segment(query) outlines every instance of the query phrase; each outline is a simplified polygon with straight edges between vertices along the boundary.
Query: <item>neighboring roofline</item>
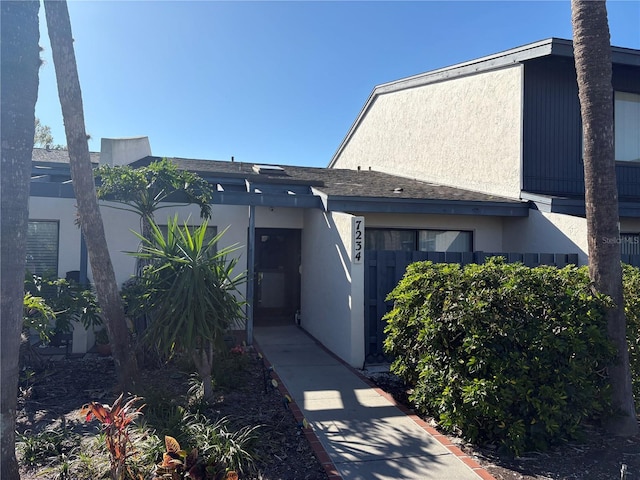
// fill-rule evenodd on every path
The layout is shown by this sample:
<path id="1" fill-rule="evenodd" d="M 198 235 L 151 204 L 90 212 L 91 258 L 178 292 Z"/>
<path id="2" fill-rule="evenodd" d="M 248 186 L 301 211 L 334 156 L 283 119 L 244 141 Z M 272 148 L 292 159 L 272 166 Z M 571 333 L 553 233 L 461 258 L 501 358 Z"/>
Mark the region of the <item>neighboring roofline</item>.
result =
<path id="1" fill-rule="evenodd" d="M 563 197 L 532 193 L 523 191 L 520 196 L 523 200 L 531 202 L 532 206 L 538 210 L 545 213 L 555 213 L 581 217 L 586 217 L 585 203 L 584 199 Z M 640 202 L 624 201 L 619 201 L 618 206 L 619 217 L 640 218 Z"/>
<path id="2" fill-rule="evenodd" d="M 339 156 L 362 120 L 369 110 L 378 96 L 403 90 L 413 88 L 488 71 L 509 67 L 526 61 L 551 55 L 567 57 L 573 57 L 573 41 L 553 37 L 494 54 L 408 77 L 375 86 L 364 105 L 328 164 L 328 168 L 333 168 Z M 612 63 L 636 66 L 640 66 L 640 50 L 621 47 L 612 46 Z"/>

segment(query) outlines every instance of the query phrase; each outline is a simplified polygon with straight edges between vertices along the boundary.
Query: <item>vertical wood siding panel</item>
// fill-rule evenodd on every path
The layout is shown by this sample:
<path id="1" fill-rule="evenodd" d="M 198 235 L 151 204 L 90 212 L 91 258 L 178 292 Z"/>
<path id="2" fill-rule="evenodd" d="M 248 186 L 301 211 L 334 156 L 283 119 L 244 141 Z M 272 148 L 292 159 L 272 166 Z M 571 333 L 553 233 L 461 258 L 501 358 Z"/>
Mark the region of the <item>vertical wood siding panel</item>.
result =
<path id="1" fill-rule="evenodd" d="M 525 65 L 523 179 L 524 191 L 543 194 L 582 197 L 584 193 L 582 154 L 582 137 L 579 102 L 573 60 L 566 58 L 546 58 L 529 61 Z M 619 163 L 616 167 L 620 199 L 640 199 L 640 165 L 634 164 L 625 165 Z M 613 65 L 613 89 L 640 94 L 640 68 L 628 66 Z"/>

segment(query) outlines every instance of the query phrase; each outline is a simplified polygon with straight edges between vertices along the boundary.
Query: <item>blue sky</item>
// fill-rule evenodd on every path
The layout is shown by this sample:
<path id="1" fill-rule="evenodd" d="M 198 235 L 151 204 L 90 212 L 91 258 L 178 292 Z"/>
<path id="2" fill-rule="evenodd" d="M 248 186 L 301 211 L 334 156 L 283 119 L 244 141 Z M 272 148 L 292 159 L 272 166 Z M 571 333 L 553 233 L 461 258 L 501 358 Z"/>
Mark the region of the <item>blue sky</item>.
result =
<path id="1" fill-rule="evenodd" d="M 549 37 L 571 38 L 570 1 L 453 1 L 373 2 L 307 1 L 303 2 L 141 1 L 69 1 L 69 7 L 84 105 L 87 132 L 91 135 L 90 150 L 99 151 L 101 137 L 149 136 L 153 155 L 209 159 L 278 164 L 326 166 L 346 134 L 375 85 L 498 52 Z M 56 143 L 66 144 L 47 32 L 41 7 L 41 41 L 45 63 L 40 72 L 40 87 L 36 113 L 42 123 L 51 126 Z M 640 49 L 640 1 L 608 1 L 612 45 Z"/>

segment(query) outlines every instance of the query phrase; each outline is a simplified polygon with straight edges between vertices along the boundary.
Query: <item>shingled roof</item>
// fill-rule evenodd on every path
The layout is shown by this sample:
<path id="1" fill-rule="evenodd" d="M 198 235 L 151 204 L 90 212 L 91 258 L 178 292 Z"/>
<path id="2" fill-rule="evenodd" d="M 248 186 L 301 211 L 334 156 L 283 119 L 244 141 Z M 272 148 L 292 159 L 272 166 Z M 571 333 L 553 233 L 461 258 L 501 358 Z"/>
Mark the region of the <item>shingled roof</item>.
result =
<path id="1" fill-rule="evenodd" d="M 37 162 L 60 163 L 69 163 L 69 150 L 61 149 L 34 148 L 32 154 L 32 161 Z M 100 153 L 96 152 L 90 152 L 91 163 L 97 165 L 100 159 Z"/>
<path id="2" fill-rule="evenodd" d="M 233 161 L 186 159 L 177 157 L 169 159 L 181 169 L 195 172 L 215 186 L 214 203 L 301 207 L 353 212 L 424 213 L 517 216 L 527 216 L 528 203 L 512 199 L 412 179 L 375 171 L 293 166 L 289 165 L 264 165 Z M 34 173 L 45 164 L 60 164 L 60 171 L 68 160 L 68 152 L 61 150 L 34 149 Z M 34 194 L 46 195 L 54 191 L 63 196 L 72 195 L 72 190 L 63 194 L 63 188 L 53 189 L 42 184 L 47 182 L 54 183 L 54 176 L 49 175 L 44 178 L 40 178 Z M 147 165 L 163 157 L 149 156 L 129 164 L 133 168 Z M 97 164 L 100 155 L 92 152 L 92 161 Z"/>

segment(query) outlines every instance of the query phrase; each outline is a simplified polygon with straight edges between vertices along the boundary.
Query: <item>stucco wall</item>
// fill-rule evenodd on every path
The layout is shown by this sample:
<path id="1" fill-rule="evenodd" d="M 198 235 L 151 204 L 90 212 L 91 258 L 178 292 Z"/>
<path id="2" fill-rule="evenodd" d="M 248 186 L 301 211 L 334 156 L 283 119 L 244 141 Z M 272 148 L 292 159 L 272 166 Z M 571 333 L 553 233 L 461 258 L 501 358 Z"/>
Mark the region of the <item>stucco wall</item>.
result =
<path id="1" fill-rule="evenodd" d="M 277 228 L 302 229 L 304 224 L 304 210 L 300 208 L 266 207 L 256 207 L 256 228 Z M 244 207 L 248 212 L 248 207 Z"/>
<path id="2" fill-rule="evenodd" d="M 306 210 L 304 228 L 302 235 L 302 249 L 301 322 L 302 326 L 334 353 L 355 367 L 361 367 L 364 360 L 364 334 L 363 315 L 364 301 L 363 296 L 364 266 L 351 264 L 351 215 L 313 210 Z"/>
<path id="3" fill-rule="evenodd" d="M 80 230 L 74 223 L 76 216 L 75 199 L 32 197 L 29 198 L 29 220 L 54 220 L 59 221 L 59 244 L 58 267 L 58 276 L 64 277 L 67 271 L 79 270 L 80 264 L 80 255 L 81 235 Z"/>
<path id="4" fill-rule="evenodd" d="M 495 217 L 454 215 L 426 215 L 404 214 L 365 214 L 366 228 L 393 228 L 451 230 L 473 231 L 473 248 L 477 251 L 501 251 L 503 247 L 502 217 Z"/>
<path id="5" fill-rule="evenodd" d="M 587 251 L 586 219 L 579 217 L 554 213 L 547 213 L 531 209 L 527 218 L 507 219 L 504 223 L 504 235 L 503 240 L 504 250 L 508 252 L 553 253 L 577 253 L 581 265 L 586 264 L 588 260 Z"/>
<path id="6" fill-rule="evenodd" d="M 378 96 L 336 158 L 334 168 L 371 169 L 518 199 L 520 191 L 520 181 L 523 69 L 518 65 L 511 67 L 385 94 Z"/>

